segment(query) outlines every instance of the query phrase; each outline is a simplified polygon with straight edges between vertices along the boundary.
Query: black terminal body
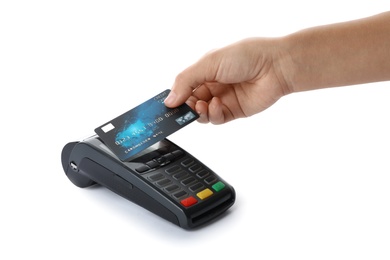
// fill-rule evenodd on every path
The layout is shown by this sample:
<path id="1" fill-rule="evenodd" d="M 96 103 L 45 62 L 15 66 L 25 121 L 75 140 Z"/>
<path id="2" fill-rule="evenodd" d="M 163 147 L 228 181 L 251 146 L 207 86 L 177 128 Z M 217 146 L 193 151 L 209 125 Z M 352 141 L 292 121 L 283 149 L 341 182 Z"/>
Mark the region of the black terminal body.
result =
<path id="1" fill-rule="evenodd" d="M 193 156 L 177 145 L 167 139 L 163 140 L 132 157 L 129 161 L 123 162 L 112 153 L 96 135 L 79 142 L 70 142 L 64 146 L 61 158 L 64 171 L 72 183 L 81 188 L 88 187 L 95 184 L 99 184 L 171 222 L 185 229 L 192 229 L 211 221 L 222 214 L 235 203 L 235 192 L 233 187 Z"/>

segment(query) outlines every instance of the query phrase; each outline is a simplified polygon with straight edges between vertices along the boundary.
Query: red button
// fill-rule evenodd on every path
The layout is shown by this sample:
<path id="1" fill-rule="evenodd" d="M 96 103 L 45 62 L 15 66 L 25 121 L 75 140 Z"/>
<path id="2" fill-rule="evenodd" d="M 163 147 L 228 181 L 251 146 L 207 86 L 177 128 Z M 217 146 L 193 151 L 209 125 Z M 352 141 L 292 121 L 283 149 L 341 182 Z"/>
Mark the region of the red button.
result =
<path id="1" fill-rule="evenodd" d="M 197 199 L 195 199 L 195 198 L 191 196 L 185 199 L 181 200 L 181 204 L 185 206 L 186 207 L 188 207 L 197 203 Z"/>

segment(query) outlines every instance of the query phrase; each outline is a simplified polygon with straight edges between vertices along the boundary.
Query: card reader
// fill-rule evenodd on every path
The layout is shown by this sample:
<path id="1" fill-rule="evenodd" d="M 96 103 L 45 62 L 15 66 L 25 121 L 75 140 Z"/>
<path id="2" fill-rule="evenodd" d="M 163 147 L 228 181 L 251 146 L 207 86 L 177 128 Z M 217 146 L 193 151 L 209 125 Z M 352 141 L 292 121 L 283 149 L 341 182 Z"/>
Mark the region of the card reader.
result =
<path id="1" fill-rule="evenodd" d="M 203 225 L 220 216 L 235 203 L 235 193 L 234 188 L 204 164 L 183 149 L 166 138 L 138 153 L 125 162 L 120 160 L 103 142 L 98 136 L 94 135 L 82 141 L 70 142 L 63 147 L 61 159 L 64 171 L 71 182 L 75 185 L 82 188 L 97 184 L 104 186 L 121 196 L 135 203 L 165 219 L 185 229 L 192 229 Z"/>

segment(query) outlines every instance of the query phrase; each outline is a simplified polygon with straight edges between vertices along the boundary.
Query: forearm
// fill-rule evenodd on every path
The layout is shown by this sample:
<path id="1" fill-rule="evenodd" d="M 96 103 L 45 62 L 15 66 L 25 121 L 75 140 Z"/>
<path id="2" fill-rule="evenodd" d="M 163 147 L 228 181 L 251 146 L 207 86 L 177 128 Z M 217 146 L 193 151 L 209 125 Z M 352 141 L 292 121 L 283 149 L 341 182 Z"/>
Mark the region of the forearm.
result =
<path id="1" fill-rule="evenodd" d="M 286 82 L 291 92 L 295 92 L 323 88 L 390 80 L 390 12 L 388 12 L 371 17 L 343 23 L 321 26 L 300 31 L 282 38 L 285 52 L 282 71 Z"/>

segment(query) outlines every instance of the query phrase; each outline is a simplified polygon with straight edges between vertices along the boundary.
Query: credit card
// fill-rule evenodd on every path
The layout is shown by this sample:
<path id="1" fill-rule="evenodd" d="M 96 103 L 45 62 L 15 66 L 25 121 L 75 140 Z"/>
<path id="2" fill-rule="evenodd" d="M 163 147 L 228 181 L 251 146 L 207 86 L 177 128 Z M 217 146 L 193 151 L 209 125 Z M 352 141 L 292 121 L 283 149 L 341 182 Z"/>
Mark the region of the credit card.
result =
<path id="1" fill-rule="evenodd" d="M 200 116 L 186 104 L 184 104 L 176 108 L 169 108 L 165 106 L 164 101 L 171 90 L 167 89 L 159 94 L 119 116 L 95 129 L 96 133 L 113 153 L 122 161 L 127 161 L 133 156 L 150 146 L 162 140 L 166 137 L 194 121 Z"/>

